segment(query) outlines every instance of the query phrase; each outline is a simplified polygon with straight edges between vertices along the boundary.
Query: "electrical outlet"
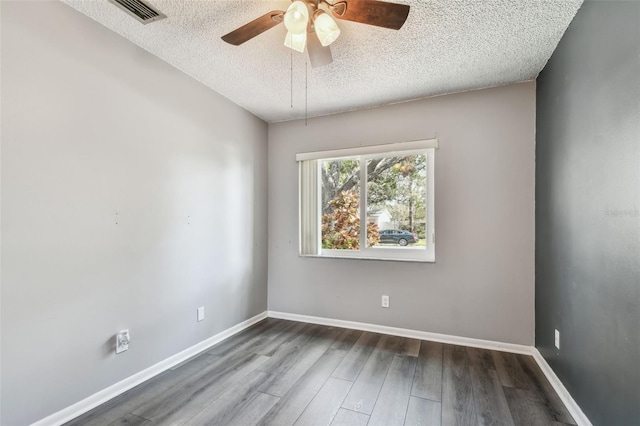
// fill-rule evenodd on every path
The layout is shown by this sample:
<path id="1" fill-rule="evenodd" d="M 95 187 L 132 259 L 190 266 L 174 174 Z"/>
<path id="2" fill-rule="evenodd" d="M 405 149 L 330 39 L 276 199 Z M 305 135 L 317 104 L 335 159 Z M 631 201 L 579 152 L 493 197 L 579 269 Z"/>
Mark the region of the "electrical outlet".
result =
<path id="1" fill-rule="evenodd" d="M 127 350 L 128 350 L 128 346 L 130 342 L 130 336 L 128 328 L 127 330 L 122 330 L 116 334 L 116 354 L 118 354 Z"/>
<path id="2" fill-rule="evenodd" d="M 199 322 L 204 320 L 205 316 L 204 311 L 204 307 L 199 307 L 197 310 L 197 321 Z"/>
<path id="3" fill-rule="evenodd" d="M 555 347 L 558 349 L 560 349 L 560 333 L 556 328 L 554 333 L 555 337 Z"/>
<path id="4" fill-rule="evenodd" d="M 381 306 L 384 308 L 389 308 L 390 306 L 390 299 L 388 295 L 382 295 L 381 302 Z"/>

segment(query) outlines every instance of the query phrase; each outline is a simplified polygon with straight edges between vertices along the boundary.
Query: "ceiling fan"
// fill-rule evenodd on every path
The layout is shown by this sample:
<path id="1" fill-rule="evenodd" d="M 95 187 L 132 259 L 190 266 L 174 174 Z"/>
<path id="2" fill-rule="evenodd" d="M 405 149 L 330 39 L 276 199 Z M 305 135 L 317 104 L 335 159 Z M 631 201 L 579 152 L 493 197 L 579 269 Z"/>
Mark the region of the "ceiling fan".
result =
<path id="1" fill-rule="evenodd" d="M 312 67 L 319 67 L 333 62 L 329 45 L 339 37 L 341 31 L 333 18 L 367 24 L 390 29 L 399 30 L 407 19 L 410 7 L 407 5 L 375 0 L 341 0 L 331 3 L 327 0 L 292 0 L 291 4 L 286 11 L 278 10 L 271 11 L 223 36 L 222 40 L 233 45 L 240 45 L 283 22 L 288 31 L 283 45 L 299 52 L 304 52 L 306 46 Z"/>

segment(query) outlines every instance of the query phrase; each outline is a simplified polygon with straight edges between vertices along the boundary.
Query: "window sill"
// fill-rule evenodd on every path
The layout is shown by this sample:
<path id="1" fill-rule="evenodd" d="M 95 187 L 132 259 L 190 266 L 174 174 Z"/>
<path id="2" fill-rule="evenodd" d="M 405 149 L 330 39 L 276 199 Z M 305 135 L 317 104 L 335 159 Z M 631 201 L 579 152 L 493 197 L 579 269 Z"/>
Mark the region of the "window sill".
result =
<path id="1" fill-rule="evenodd" d="M 326 255 L 305 255 L 299 254 L 299 257 L 306 258 L 316 258 L 335 259 L 348 260 L 383 261 L 407 262 L 420 263 L 435 263 L 435 259 L 421 259 L 399 258 L 375 257 L 353 256 Z"/>

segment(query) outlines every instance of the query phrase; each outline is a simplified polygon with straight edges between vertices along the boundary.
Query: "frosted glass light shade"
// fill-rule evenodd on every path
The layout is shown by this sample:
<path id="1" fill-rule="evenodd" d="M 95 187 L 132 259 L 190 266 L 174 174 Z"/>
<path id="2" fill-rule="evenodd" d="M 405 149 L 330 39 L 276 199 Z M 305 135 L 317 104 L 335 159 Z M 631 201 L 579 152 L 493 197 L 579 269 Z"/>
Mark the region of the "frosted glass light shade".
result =
<path id="1" fill-rule="evenodd" d="M 299 34 L 306 33 L 309 20 L 309 10 L 304 2 L 299 0 L 293 2 L 288 8 L 284 16 L 284 24 L 288 31 L 294 34 Z"/>
<path id="2" fill-rule="evenodd" d="M 327 13 L 322 12 L 317 15 L 314 20 L 315 31 L 319 40 L 322 45 L 326 47 L 332 43 L 340 36 L 341 32 L 337 24 L 334 19 L 330 17 Z"/>
<path id="3" fill-rule="evenodd" d="M 302 53 L 305 49 L 307 37 L 307 33 L 306 31 L 300 34 L 296 34 L 289 31 L 285 39 L 284 45 L 289 48 Z"/>

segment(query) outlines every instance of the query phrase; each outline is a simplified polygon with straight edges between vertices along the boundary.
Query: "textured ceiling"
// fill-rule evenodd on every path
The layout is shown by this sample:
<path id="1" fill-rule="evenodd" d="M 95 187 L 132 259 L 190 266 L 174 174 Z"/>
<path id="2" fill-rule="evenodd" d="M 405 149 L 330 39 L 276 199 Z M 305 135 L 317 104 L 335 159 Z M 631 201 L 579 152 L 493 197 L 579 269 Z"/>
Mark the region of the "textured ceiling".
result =
<path id="1" fill-rule="evenodd" d="M 344 21 L 337 21 L 343 33 L 331 47 L 334 59 L 331 65 L 314 69 L 306 65 L 307 57 L 282 46 L 287 29 L 280 25 L 240 46 L 228 45 L 219 37 L 271 10 L 285 10 L 289 0 L 148 0 L 151 4 L 167 15 L 166 19 L 144 26 L 106 0 L 61 0 L 128 39 L 268 122 L 280 121 L 365 108 L 441 94 L 501 85 L 535 78 L 543 68 L 582 2 L 576 0 L 395 0 L 412 6 L 403 29 L 397 31 Z"/>

